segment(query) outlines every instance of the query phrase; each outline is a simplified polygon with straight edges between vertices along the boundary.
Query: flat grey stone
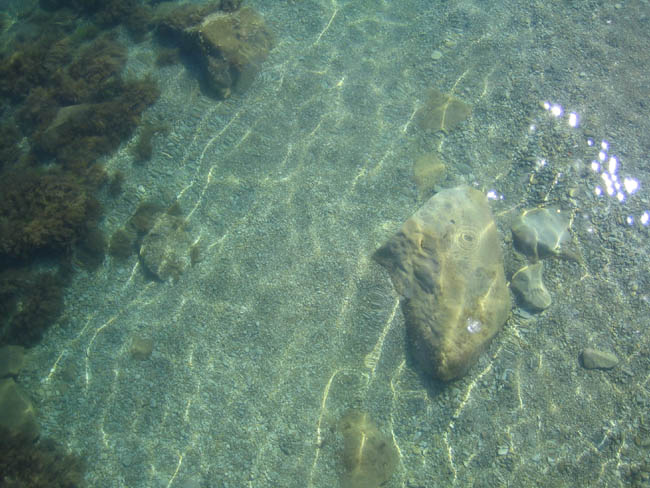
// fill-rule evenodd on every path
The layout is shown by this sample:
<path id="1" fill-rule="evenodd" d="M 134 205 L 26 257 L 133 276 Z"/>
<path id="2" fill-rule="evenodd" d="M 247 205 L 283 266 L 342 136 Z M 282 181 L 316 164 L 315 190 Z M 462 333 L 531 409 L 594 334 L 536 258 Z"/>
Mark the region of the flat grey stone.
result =
<path id="1" fill-rule="evenodd" d="M 551 297 L 542 280 L 542 261 L 525 266 L 514 274 L 511 281 L 511 287 L 517 296 L 522 307 L 532 312 L 539 312 L 549 307 L 552 302 Z"/>
<path id="2" fill-rule="evenodd" d="M 583 365 L 586 369 L 610 369 L 617 365 L 619 361 L 617 357 L 612 352 L 598 350 L 590 348 L 586 348 L 581 353 Z"/>
<path id="3" fill-rule="evenodd" d="M 519 251 L 535 261 L 544 257 L 560 254 L 562 245 L 568 240 L 569 236 L 568 230 L 569 220 L 566 214 L 555 209 L 541 208 L 525 210 L 512 225 L 512 232 L 515 245 Z"/>

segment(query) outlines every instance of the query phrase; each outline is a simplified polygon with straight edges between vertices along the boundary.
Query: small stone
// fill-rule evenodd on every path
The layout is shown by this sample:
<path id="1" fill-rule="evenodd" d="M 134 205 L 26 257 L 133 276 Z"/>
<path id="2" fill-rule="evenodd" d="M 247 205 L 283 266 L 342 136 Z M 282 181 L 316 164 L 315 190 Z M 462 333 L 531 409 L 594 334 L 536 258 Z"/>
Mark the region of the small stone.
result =
<path id="1" fill-rule="evenodd" d="M 440 131 L 448 133 L 455 128 L 469 117 L 471 113 L 471 106 L 458 99 L 450 94 L 445 94 L 434 88 L 429 91 L 427 99 L 424 106 L 417 110 L 414 116 L 415 123 L 422 131 L 432 134 L 436 133 Z"/>
<path id="2" fill-rule="evenodd" d="M 132 357 L 139 360 L 143 360 L 148 359 L 151 355 L 153 348 L 153 340 L 150 338 L 139 337 L 135 337 L 132 342 L 130 350 Z"/>
<path id="3" fill-rule="evenodd" d="M 399 453 L 390 436 L 383 434 L 365 412 L 355 410 L 351 410 L 344 415 L 339 424 L 340 431 L 343 435 L 344 444 L 343 455 L 343 465 L 345 469 L 341 473 L 341 486 L 345 488 L 360 487 L 378 487 L 385 484 L 392 476 L 399 462 Z"/>
<path id="4" fill-rule="evenodd" d="M 437 153 L 436 152 L 426 153 L 418 157 L 414 165 L 414 178 L 418 191 L 420 197 L 430 197 L 437 185 L 443 181 L 446 176 L 446 167 L 444 163 Z"/>
<path id="5" fill-rule="evenodd" d="M 180 276 L 191 264 L 190 248 L 192 244 L 192 240 L 186 231 L 185 224 L 182 218 L 173 215 L 162 214 L 147 235 L 143 238 L 140 250 L 140 257 L 145 267 L 150 273 L 161 281 L 178 280 Z"/>
<path id="6" fill-rule="evenodd" d="M 525 210 L 512 225 L 512 231 L 515 247 L 521 252 L 535 261 L 544 257 L 561 254 L 561 247 L 569 238 L 568 228 L 569 220 L 565 213 L 553 209 L 543 208 L 534 208 L 536 209 Z"/>
<path id="7" fill-rule="evenodd" d="M 517 296 L 523 307 L 532 312 L 539 312 L 546 309 L 551 305 L 552 301 L 551 297 L 542 280 L 542 261 L 537 263 L 525 266 L 515 273 L 512 278 L 511 283 L 511 287 Z"/>
<path id="8" fill-rule="evenodd" d="M 441 51 L 437 50 L 434 50 L 431 54 L 431 59 L 436 61 L 441 59 L 443 55 Z"/>
<path id="9" fill-rule="evenodd" d="M 602 351 L 590 348 L 585 348 L 582 352 L 581 356 L 583 365 L 586 369 L 610 369 L 617 365 L 619 361 L 617 357 L 613 353 L 606 351 Z"/>

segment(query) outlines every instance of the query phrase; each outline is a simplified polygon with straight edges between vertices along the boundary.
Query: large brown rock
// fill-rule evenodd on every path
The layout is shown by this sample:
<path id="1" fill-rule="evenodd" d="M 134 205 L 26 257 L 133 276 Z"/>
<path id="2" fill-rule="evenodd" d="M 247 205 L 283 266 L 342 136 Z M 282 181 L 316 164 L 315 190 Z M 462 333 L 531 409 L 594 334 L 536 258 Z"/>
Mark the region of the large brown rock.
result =
<path id="1" fill-rule="evenodd" d="M 399 232 L 375 252 L 374 258 L 389 271 L 395 289 L 403 298 L 402 306 L 415 357 L 425 370 L 445 382 L 463 376 L 476 361 L 480 353 L 503 326 L 510 310 L 510 297 L 504 275 L 502 254 L 495 224 L 485 196 L 480 192 L 469 187 L 462 186 L 441 191 L 431 198 L 412 216 L 405 222 Z"/>

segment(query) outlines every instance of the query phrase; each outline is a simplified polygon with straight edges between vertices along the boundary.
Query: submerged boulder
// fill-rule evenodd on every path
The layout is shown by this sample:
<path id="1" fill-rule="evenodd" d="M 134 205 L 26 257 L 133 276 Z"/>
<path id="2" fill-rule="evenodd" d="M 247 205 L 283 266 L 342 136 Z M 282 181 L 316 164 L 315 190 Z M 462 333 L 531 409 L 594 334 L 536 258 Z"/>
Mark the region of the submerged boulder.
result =
<path id="1" fill-rule="evenodd" d="M 425 371 L 444 381 L 462 377 L 477 360 L 480 353 L 502 327 L 510 311 L 510 297 L 504 274 L 502 253 L 495 224 L 485 195 L 471 187 L 461 186 L 437 193 L 406 221 L 398 233 L 375 252 L 374 259 L 388 270 L 396 290 L 403 298 L 402 305 L 414 355 Z"/>
<path id="2" fill-rule="evenodd" d="M 168 11 L 160 7 L 157 18 L 157 31 L 159 36 L 179 45 L 186 55 L 195 61 L 202 73 L 202 80 L 206 88 L 220 98 L 226 98 L 236 91 L 243 91 L 251 84 L 260 68 L 261 64 L 267 57 L 275 42 L 261 15 L 251 8 L 247 7 L 240 8 L 241 1 L 232 0 L 203 4 L 185 4 Z"/>

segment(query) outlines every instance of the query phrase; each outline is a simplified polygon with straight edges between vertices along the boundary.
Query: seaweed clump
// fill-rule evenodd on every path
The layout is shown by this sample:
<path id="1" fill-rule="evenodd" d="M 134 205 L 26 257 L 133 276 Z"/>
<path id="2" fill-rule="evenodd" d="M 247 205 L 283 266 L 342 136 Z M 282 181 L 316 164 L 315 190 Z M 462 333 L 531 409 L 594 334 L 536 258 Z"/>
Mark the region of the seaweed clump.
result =
<path id="1" fill-rule="evenodd" d="M 53 170 L 47 171 L 29 170 L 21 172 L 5 173 L 0 185 L 0 193 L 4 196 L 0 201 L 0 253 L 11 257 L 24 258 L 29 257 L 42 250 L 57 251 L 67 251 L 96 224 L 101 213 L 100 205 L 83 184 L 79 178 L 69 173 Z"/>
<path id="2" fill-rule="evenodd" d="M 50 440 L 42 440 L 35 442 L 23 434 L 10 432 L 3 427 L 0 431 L 0 474 L 3 488 L 81 488 L 87 486 L 84 479 L 85 467 L 81 458 L 64 451 L 58 444 Z"/>
<path id="3" fill-rule="evenodd" d="M 132 152 L 136 162 L 142 163 L 151 159 L 153 152 L 153 137 L 159 133 L 166 134 L 169 129 L 166 125 L 150 121 L 143 123 L 138 140 L 134 147 Z"/>
<path id="4" fill-rule="evenodd" d="M 24 269 L 11 269 L 0 273 L 0 344 L 20 345 L 29 347 L 39 342 L 44 332 L 61 314 L 63 310 L 63 288 L 65 281 L 63 274 L 43 273 L 30 272 Z"/>
<path id="5" fill-rule="evenodd" d="M 40 0 L 41 9 L 26 9 L 20 16 L 20 28 L 5 32 L 5 41 L 0 48 L 0 198 L 0 343 L 32 346 L 41 340 L 45 331 L 63 312 L 63 292 L 72 263 L 93 269 L 102 263 L 109 246 L 99 226 L 102 209 L 94 195 L 108 182 L 107 195 L 117 196 L 121 191 L 124 175 L 116 172 L 110 179 L 98 159 L 115 150 L 135 131 L 144 110 L 158 99 L 160 93 L 154 78 L 127 79 L 122 75 L 127 59 L 127 50 L 112 27 L 123 24 L 134 38 L 140 38 L 152 28 L 150 4 L 138 0 Z"/>
<path id="6" fill-rule="evenodd" d="M 150 7 L 141 3 L 137 0 L 41 0 L 40 5 L 43 9 L 54 11 L 67 9 L 90 20 L 95 25 L 105 28 L 115 27 L 120 24 L 124 25 L 131 36 L 137 42 L 141 41 L 145 35 L 152 27 L 152 12 Z"/>

